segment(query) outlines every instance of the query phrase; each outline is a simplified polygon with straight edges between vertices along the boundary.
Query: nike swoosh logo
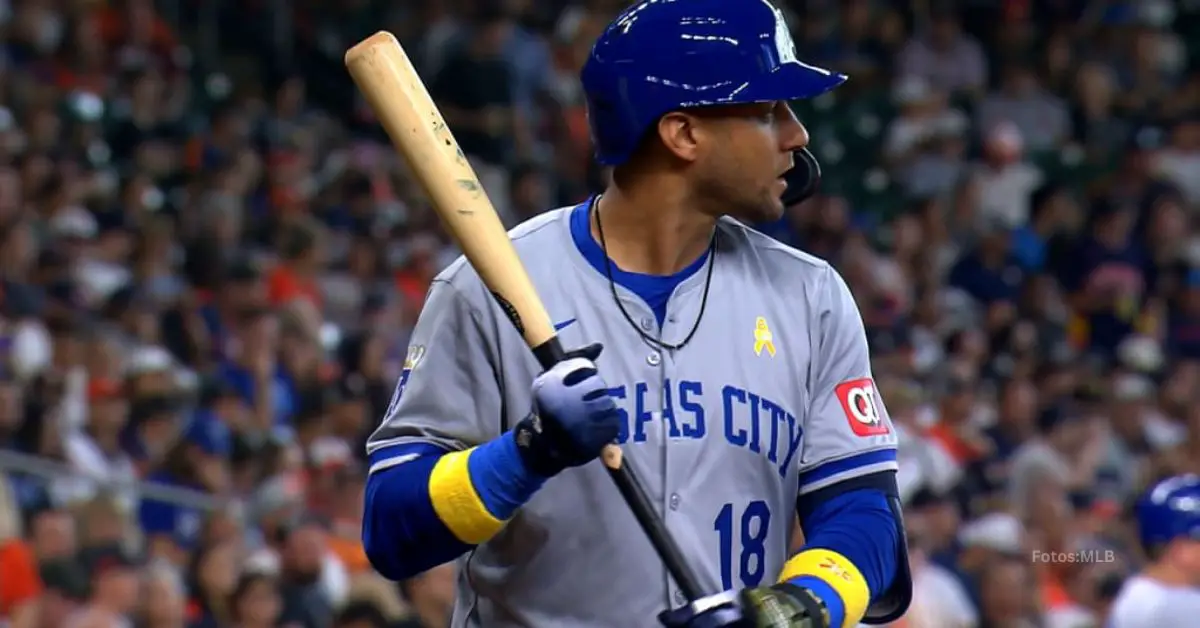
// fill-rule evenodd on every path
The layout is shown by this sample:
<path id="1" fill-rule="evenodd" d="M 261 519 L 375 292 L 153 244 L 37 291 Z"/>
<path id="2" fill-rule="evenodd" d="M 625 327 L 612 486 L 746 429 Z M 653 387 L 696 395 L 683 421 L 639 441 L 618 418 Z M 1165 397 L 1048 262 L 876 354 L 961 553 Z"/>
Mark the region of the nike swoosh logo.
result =
<path id="1" fill-rule="evenodd" d="M 555 331 L 560 331 L 565 328 L 576 322 L 577 319 L 573 318 L 560 322 L 554 324 Z"/>

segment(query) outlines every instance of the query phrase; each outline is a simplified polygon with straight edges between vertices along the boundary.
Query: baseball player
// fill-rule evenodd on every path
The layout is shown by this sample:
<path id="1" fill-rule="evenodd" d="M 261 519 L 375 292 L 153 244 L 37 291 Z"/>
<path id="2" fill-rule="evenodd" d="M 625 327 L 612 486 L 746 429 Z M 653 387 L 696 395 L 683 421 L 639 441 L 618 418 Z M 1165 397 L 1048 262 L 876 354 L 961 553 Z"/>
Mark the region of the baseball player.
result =
<path id="1" fill-rule="evenodd" d="M 461 258 L 436 277 L 418 323 L 391 407 L 368 445 L 370 464 L 363 535 L 366 552 L 380 574 L 401 580 L 457 558 L 461 568 L 452 626 L 612 627 L 749 625 L 836 628 L 893 621 L 907 608 L 911 590 L 896 484 L 896 439 L 872 378 L 863 324 L 847 285 L 828 264 L 757 233 L 737 221 L 769 221 L 781 217 L 787 174 L 801 154 L 799 189 L 810 189 L 816 164 L 804 150 L 808 136 L 786 101 L 817 96 L 841 84 L 847 77 L 800 62 L 781 14 L 764 0 L 645 0 L 622 13 L 597 40 L 581 75 L 598 160 L 614 169 L 606 191 L 577 206 L 550 211 L 515 228 L 510 235 L 565 345 L 582 347 L 544 373 L 474 270 Z M 683 598 L 596 456 L 609 443 L 617 442 L 704 585 L 720 595 L 697 601 Z M 789 556 L 792 522 L 798 512 L 808 543 Z"/>
<path id="2" fill-rule="evenodd" d="M 1142 545 L 1154 561 L 1140 573 L 1126 581 L 1112 606 L 1106 628 L 1181 628 L 1197 626 L 1200 615 L 1200 476 L 1190 474 L 1168 478 L 1151 487 L 1139 502 L 1136 510 Z"/>

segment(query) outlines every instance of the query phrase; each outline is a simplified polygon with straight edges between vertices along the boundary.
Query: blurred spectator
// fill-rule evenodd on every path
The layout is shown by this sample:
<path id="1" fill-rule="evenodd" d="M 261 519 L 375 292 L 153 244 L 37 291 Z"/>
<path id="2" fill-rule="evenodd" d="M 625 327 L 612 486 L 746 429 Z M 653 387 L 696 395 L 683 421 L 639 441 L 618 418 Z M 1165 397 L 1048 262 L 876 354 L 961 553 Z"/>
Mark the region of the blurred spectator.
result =
<path id="1" fill-rule="evenodd" d="M 281 619 L 305 626 L 328 626 L 334 610 L 342 601 L 344 582 L 344 569 L 334 561 L 326 561 L 328 550 L 325 530 L 314 522 L 300 522 L 280 532 L 280 589 L 283 608 Z"/>
<path id="2" fill-rule="evenodd" d="M 43 584 L 35 559 L 34 551 L 23 537 L 19 511 L 8 482 L 0 478 L 0 571 L 5 574 L 0 583 L 0 617 L 5 617 L 13 628 L 24 628 L 38 625 L 38 601 L 43 589 Z"/>
<path id="3" fill-rule="evenodd" d="M 280 334 L 278 315 L 266 308 L 250 308 L 240 312 L 235 322 L 229 350 L 232 355 L 225 358 L 219 367 L 222 378 L 239 392 L 244 400 L 252 409 L 250 430 L 259 434 L 266 433 L 277 427 L 285 428 L 294 411 L 295 399 L 287 375 L 279 364 Z"/>
<path id="4" fill-rule="evenodd" d="M 184 435 L 156 469 L 150 472 L 146 479 L 159 485 L 178 487 L 208 492 L 219 492 L 227 488 L 229 479 L 225 461 L 229 447 L 228 427 L 214 420 L 197 417 L 187 429 Z M 176 564 L 184 564 L 188 552 L 198 544 L 204 514 L 194 507 L 147 498 L 140 502 L 139 520 L 141 529 L 147 538 L 147 552 L 151 557 L 162 558 Z"/>
<path id="5" fill-rule="evenodd" d="M 251 628 L 273 628 L 280 623 L 282 604 L 276 582 L 271 576 L 260 572 L 249 571 L 240 576 L 231 597 L 229 620 L 229 624 Z"/>
<path id="6" fill-rule="evenodd" d="M 156 563 L 147 568 L 143 573 L 140 596 L 144 600 L 137 623 L 148 628 L 183 628 L 187 626 L 185 589 L 183 583 L 174 567 Z"/>
<path id="7" fill-rule="evenodd" d="M 1025 161 L 1026 139 L 1020 128 L 1009 120 L 1003 120 L 984 129 L 982 158 L 974 165 L 971 182 L 978 197 L 978 209 L 976 214 L 981 221 L 993 221 L 1007 229 L 1016 229 L 1028 223 L 1030 213 L 1029 198 L 1042 182 L 1042 174 L 1032 165 Z"/>
<path id="8" fill-rule="evenodd" d="M 138 562 L 121 547 L 113 545 L 89 547 L 81 553 L 80 560 L 91 579 L 90 594 L 82 608 L 73 616 L 68 619 L 68 626 L 92 626 L 131 625 L 138 603 L 140 582 L 137 570 Z"/>
<path id="9" fill-rule="evenodd" d="M 1157 156 L 1157 168 L 1166 180 L 1179 188 L 1183 193 L 1187 202 L 1193 206 L 1200 202 L 1200 184 L 1193 175 L 1200 170 L 1200 116 L 1193 115 L 1174 122 L 1170 131 L 1169 145 Z"/>
<path id="10" fill-rule="evenodd" d="M 1036 626 L 1040 609 L 1035 603 L 1031 603 L 1033 582 L 1030 567 L 1023 557 L 1001 557 L 988 562 L 982 569 L 980 581 L 980 588 L 983 593 L 981 601 L 981 621 L 983 625 L 1026 626 Z"/>
<path id="11" fill-rule="evenodd" d="M 230 604 L 237 586 L 239 573 L 238 554 L 241 550 L 238 543 L 230 541 L 210 543 L 196 550 L 187 569 L 187 589 L 190 593 L 186 608 L 188 625 L 195 628 L 219 626 L 230 623 L 232 617 Z"/>
<path id="12" fill-rule="evenodd" d="M 901 76 L 919 76 L 925 78 L 934 88 L 952 93 L 961 91 L 976 94 L 987 85 L 987 62 L 980 44 L 970 35 L 962 32 L 960 23 L 952 11 L 941 9 L 931 16 L 927 29 L 909 42 L 901 52 L 898 71 Z"/>
<path id="13" fill-rule="evenodd" d="M 978 625 L 978 614 L 962 582 L 951 572 L 941 565 L 930 561 L 925 549 L 916 536 L 909 536 L 910 567 L 912 571 L 915 603 L 906 615 L 906 619 L 912 626 L 936 626 L 950 628 L 964 628 Z"/>
<path id="14" fill-rule="evenodd" d="M 1017 133 L 1026 140 L 1026 149 L 1033 151 L 1042 151 L 1056 148 L 1067 138 L 1070 129 L 1067 108 L 1058 98 L 1043 90 L 1039 84 L 1036 72 L 1028 62 L 1014 61 L 1003 70 L 1000 91 L 990 94 L 980 101 L 977 112 L 979 128 L 992 129 L 1006 122 L 1012 123 Z"/>
<path id="15" fill-rule="evenodd" d="M 295 299 L 304 299 L 318 308 L 322 306 L 321 296 L 316 283 L 316 277 L 322 266 L 320 236 L 315 225 L 311 223 L 296 223 L 285 228 L 280 240 L 280 255 L 281 263 L 273 269 L 268 277 L 268 296 L 272 304 L 277 306 L 288 303 Z"/>
<path id="16" fill-rule="evenodd" d="M 138 479 L 132 458 L 123 446 L 121 436 L 127 427 L 128 409 L 122 382 L 103 379 L 93 379 L 89 384 L 88 398 L 89 408 L 87 423 L 82 430 L 68 435 L 64 444 L 65 459 L 80 475 L 92 478 L 102 484 L 129 487 Z M 90 482 L 76 488 L 70 496 L 64 495 L 65 490 L 59 489 L 60 498 L 73 501 L 90 498 L 96 490 Z M 123 509 L 132 509 L 136 498 L 131 489 L 126 489 L 121 499 Z"/>

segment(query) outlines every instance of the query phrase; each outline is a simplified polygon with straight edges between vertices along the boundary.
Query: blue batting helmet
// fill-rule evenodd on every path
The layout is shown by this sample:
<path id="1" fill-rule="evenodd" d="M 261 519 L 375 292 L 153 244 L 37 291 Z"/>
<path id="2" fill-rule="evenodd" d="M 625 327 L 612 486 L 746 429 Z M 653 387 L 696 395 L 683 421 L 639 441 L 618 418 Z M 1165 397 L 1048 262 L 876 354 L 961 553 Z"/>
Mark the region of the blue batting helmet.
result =
<path id="1" fill-rule="evenodd" d="M 766 0 L 644 0 L 623 11 L 598 38 L 582 70 L 581 79 L 587 103 L 589 125 L 599 163 L 615 166 L 627 160 L 649 128 L 663 115 L 671 111 L 691 107 L 796 100 L 815 97 L 845 82 L 846 76 L 800 62 L 782 13 Z"/>
<path id="2" fill-rule="evenodd" d="M 1140 530 L 1141 540 L 1144 546 L 1151 547 L 1167 543 L 1181 537 L 1200 540 L 1200 476 L 1193 474 L 1186 474 L 1172 477 L 1159 482 L 1148 490 L 1138 503 L 1136 512 Z"/>

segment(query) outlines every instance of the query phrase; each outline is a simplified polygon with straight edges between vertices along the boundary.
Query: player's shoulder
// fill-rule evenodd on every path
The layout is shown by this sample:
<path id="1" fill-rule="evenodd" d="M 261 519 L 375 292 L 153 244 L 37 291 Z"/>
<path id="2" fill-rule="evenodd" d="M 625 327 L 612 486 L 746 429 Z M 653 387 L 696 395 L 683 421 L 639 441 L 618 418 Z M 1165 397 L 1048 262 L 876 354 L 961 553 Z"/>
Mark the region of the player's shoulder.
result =
<path id="1" fill-rule="evenodd" d="M 1179 613 L 1186 613 L 1191 616 L 1200 611 L 1200 594 L 1191 589 L 1167 586 L 1140 573 L 1128 579 L 1114 601 L 1112 608 L 1110 625 L 1114 628 L 1129 628 L 1159 624 L 1178 625 L 1171 623 L 1171 619 L 1178 619 Z"/>
<path id="2" fill-rule="evenodd" d="M 509 235 L 519 253 L 545 245 L 548 241 L 563 242 L 563 236 L 569 235 L 569 228 L 567 222 L 570 212 L 575 209 L 576 205 L 571 205 L 552 209 L 530 218 L 511 229 Z"/>
<path id="3" fill-rule="evenodd" d="M 790 246 L 731 217 L 726 216 L 720 219 L 717 226 L 724 238 L 739 254 L 750 259 L 765 262 L 764 267 L 771 270 L 773 274 L 793 282 L 810 278 L 821 278 L 833 271 L 831 264 L 824 259 Z"/>
<path id="4" fill-rule="evenodd" d="M 554 255 L 565 240 L 563 236 L 567 228 L 565 222 L 567 215 L 573 207 L 569 206 L 553 209 L 537 215 L 517 225 L 507 232 L 520 258 L 528 267 L 532 262 L 531 258 L 540 255 Z M 448 284 L 466 297 L 478 293 L 484 298 L 488 297 L 477 272 L 465 257 L 461 254 L 434 277 L 434 284 Z"/>

